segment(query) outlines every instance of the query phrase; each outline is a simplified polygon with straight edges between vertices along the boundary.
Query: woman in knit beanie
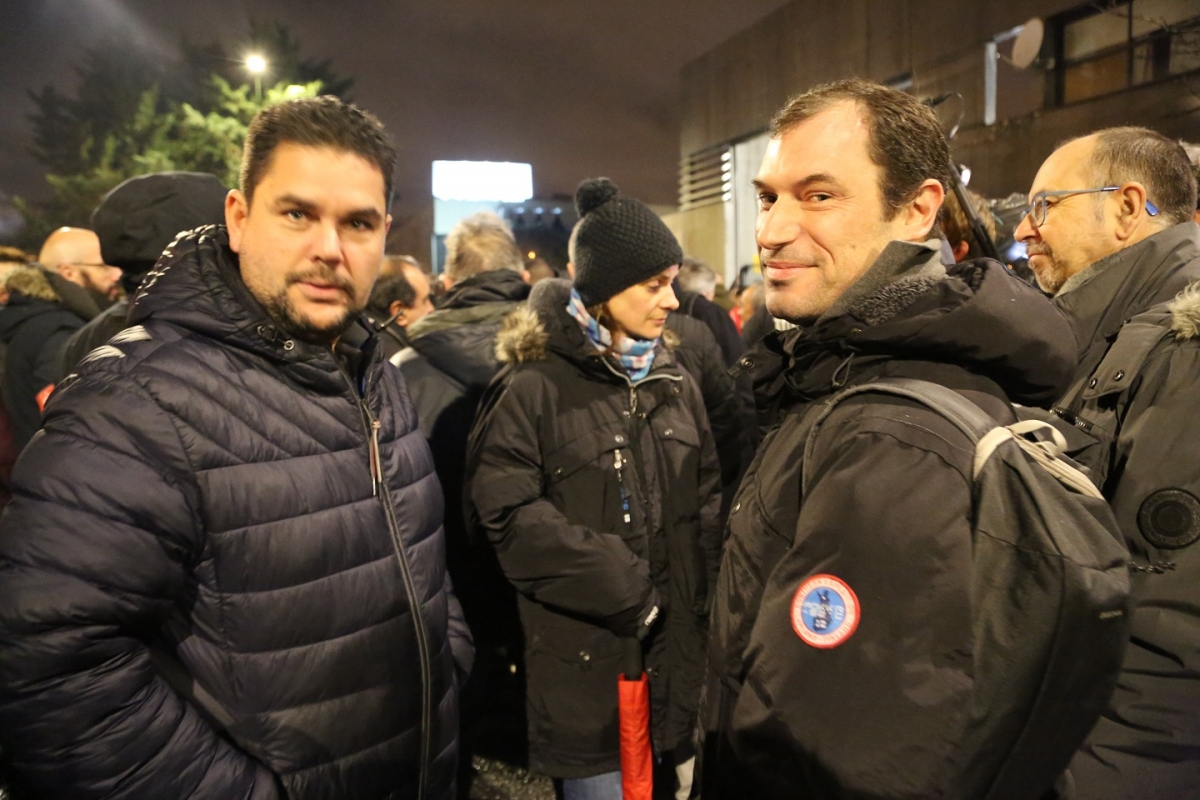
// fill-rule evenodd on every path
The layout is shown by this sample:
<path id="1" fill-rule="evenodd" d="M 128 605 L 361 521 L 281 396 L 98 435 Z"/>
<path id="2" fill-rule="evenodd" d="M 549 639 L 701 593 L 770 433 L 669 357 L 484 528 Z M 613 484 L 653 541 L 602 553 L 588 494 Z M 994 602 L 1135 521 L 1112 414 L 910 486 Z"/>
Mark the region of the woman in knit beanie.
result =
<path id="1" fill-rule="evenodd" d="M 654 212 L 637 200 L 618 197 L 619 191 L 606 177 L 583 182 L 576 193 L 576 204 L 580 219 L 570 241 L 570 256 L 576 272 L 569 309 L 598 350 L 613 354 L 636 381 L 647 375 L 669 312 L 679 307 L 672 286 L 684 254 L 671 232 Z"/>
<path id="2" fill-rule="evenodd" d="M 616 681 L 628 652 L 641 650 L 650 679 L 652 743 L 663 768 L 655 781 L 685 797 L 691 783 L 692 745 L 707 636 L 707 614 L 721 555 L 719 464 L 699 390 L 660 339 L 668 313 L 678 305 L 670 286 L 683 255 L 671 232 L 645 204 L 623 197 L 607 178 L 583 182 L 575 198 L 581 219 L 571 239 L 575 281 L 543 280 L 534 287 L 526 307 L 512 314 L 497 340 L 497 356 L 504 365 L 482 400 L 470 441 L 465 492 L 472 525 L 492 542 L 502 570 L 516 589 L 526 644 L 525 657 L 530 768 L 556 778 L 563 798 L 621 799 Z"/>

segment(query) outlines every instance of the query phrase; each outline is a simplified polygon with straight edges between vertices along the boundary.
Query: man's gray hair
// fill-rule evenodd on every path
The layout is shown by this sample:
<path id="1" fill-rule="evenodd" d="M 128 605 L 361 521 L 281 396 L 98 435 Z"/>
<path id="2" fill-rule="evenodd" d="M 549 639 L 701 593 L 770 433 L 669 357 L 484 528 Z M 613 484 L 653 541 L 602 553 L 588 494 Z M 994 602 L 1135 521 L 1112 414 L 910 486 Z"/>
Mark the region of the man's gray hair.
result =
<path id="1" fill-rule="evenodd" d="M 507 269 L 520 274 L 523 269 L 524 263 L 511 230 L 499 216 L 490 212 L 479 212 L 460 221 L 451 230 L 445 240 L 446 250 L 445 273 L 454 284 L 485 272 Z"/>
<path id="2" fill-rule="evenodd" d="M 679 285 L 683 290 L 703 295 L 716 289 L 717 278 L 716 273 L 706 264 L 700 260 L 686 255 L 682 260 L 678 277 Z"/>

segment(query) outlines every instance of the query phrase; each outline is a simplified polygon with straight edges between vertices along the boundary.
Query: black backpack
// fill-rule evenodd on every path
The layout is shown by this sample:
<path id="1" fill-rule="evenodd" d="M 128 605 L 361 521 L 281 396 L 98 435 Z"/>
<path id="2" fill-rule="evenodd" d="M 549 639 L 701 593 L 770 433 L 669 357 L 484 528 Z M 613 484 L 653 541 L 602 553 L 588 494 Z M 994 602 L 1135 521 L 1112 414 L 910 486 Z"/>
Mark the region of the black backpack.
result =
<path id="1" fill-rule="evenodd" d="M 1031 420 L 1003 426 L 965 397 L 943 386 L 914 379 L 885 378 L 849 388 L 824 403 L 806 441 L 803 476 L 811 474 L 810 464 L 819 428 L 840 401 L 864 393 L 882 393 L 916 400 L 949 420 L 976 444 L 973 477 L 973 559 L 969 582 L 973 632 L 974 694 L 970 724 L 951 767 L 944 797 L 998 800 L 1040 797 L 1063 771 L 1105 708 L 1116 683 L 1128 637 L 1131 607 L 1128 555 L 1110 508 L 1092 482 L 1061 454 L 1065 444 L 1060 433 L 1047 423 Z M 1034 441 L 1031 434 L 1046 431 L 1050 441 Z"/>

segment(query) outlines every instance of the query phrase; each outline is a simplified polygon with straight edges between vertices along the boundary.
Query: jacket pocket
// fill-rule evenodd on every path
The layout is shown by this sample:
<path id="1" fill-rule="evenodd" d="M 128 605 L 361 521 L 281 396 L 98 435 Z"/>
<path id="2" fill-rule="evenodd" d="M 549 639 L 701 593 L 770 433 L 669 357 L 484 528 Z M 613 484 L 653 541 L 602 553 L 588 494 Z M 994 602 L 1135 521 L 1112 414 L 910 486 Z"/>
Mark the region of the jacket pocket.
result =
<path id="1" fill-rule="evenodd" d="M 636 477 L 626 474 L 626 490 L 631 496 L 623 497 L 616 462 L 618 451 L 626 462 L 631 459 L 627 435 L 623 429 L 612 426 L 586 433 L 544 457 L 546 496 L 563 514 L 571 524 L 582 525 L 598 532 L 620 535 L 634 551 L 641 553 L 645 548 L 636 542 L 644 526 L 640 510 L 629 487 Z"/>

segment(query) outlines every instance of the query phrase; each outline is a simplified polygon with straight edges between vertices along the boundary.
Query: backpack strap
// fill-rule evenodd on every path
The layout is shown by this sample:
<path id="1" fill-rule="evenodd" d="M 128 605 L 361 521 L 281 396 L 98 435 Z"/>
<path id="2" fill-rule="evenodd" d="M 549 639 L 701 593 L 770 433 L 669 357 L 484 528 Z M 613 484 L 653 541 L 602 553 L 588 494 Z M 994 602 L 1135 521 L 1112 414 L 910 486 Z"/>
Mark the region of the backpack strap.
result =
<path id="1" fill-rule="evenodd" d="M 840 403 L 852 397 L 865 393 L 885 394 L 914 400 L 930 408 L 958 427 L 971 442 L 976 445 L 997 426 L 997 422 L 976 405 L 951 389 L 928 381 L 906 378 L 881 378 L 870 382 L 854 386 L 836 394 L 827 399 L 809 430 L 805 445 L 802 469 L 802 491 L 807 493 L 807 483 L 819 429 Z"/>
<path id="2" fill-rule="evenodd" d="M 805 446 L 802 470 L 802 492 L 807 493 L 807 483 L 817 435 L 821 426 L 840 402 L 859 394 L 872 393 L 893 395 L 917 401 L 939 414 L 959 428 L 975 445 L 972 478 L 977 479 L 990 459 L 1004 442 L 1011 440 L 1062 483 L 1079 493 L 1102 499 L 1102 495 L 1089 478 L 1060 457 L 1067 447 L 1066 439 L 1052 424 L 1036 420 L 1022 421 L 1003 427 L 977 405 L 953 390 L 932 382 L 907 378 L 882 378 L 852 387 L 829 398 L 809 430 Z M 1026 437 L 1032 433 L 1049 432 L 1049 440 L 1035 441 Z"/>

